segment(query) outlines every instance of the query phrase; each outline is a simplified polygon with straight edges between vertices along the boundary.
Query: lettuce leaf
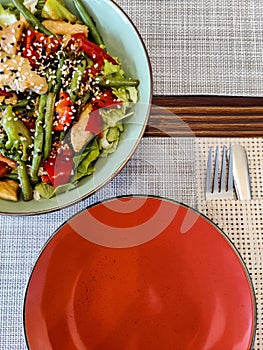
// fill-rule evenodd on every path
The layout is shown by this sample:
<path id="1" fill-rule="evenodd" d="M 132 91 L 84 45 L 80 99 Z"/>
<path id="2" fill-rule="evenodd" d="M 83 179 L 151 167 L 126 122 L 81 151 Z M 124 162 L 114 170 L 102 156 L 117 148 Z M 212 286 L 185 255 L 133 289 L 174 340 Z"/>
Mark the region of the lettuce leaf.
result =
<path id="1" fill-rule="evenodd" d="M 126 91 L 128 92 L 129 96 L 129 101 L 134 103 L 134 104 L 138 102 L 138 89 L 135 87 L 126 87 Z"/>
<path id="2" fill-rule="evenodd" d="M 124 128 L 122 122 L 119 122 L 115 127 L 111 127 L 103 131 L 102 136 L 99 140 L 100 144 L 101 152 L 101 157 L 107 157 L 107 156 L 115 151 L 118 145 L 121 134 L 123 132 Z"/>
<path id="3" fill-rule="evenodd" d="M 26 7 L 29 8 L 32 13 L 35 13 L 37 4 L 38 2 L 38 0 L 24 0 L 24 2 L 23 2 Z"/>
<path id="4" fill-rule="evenodd" d="M 15 12 L 13 12 L 11 8 L 7 8 L 5 9 L 0 3 L 0 24 L 5 25 L 10 25 L 16 22 L 17 20 L 17 16 L 16 18 Z"/>
<path id="5" fill-rule="evenodd" d="M 118 125 L 120 121 L 133 115 L 134 111 L 126 112 L 126 108 L 125 103 L 123 103 L 120 108 L 104 109 L 100 109 L 100 113 L 101 115 L 106 129 L 109 127 L 114 127 Z"/>
<path id="6" fill-rule="evenodd" d="M 66 20 L 72 23 L 74 23 L 77 21 L 77 17 L 70 12 L 66 7 L 63 0 L 47 0 L 42 10 L 41 14 L 43 18 L 58 20 Z"/>
<path id="7" fill-rule="evenodd" d="M 71 190 L 71 189 L 75 188 L 75 185 L 71 183 L 59 186 L 55 188 L 52 186 L 46 183 L 42 183 L 44 182 L 37 184 L 35 187 L 35 192 L 41 197 L 47 199 L 49 199 L 60 193 L 62 193 Z"/>
<path id="8" fill-rule="evenodd" d="M 124 119 L 133 115 L 133 111 L 131 110 L 134 105 L 138 100 L 138 89 L 135 87 L 123 87 L 125 86 L 117 88 L 112 88 L 113 94 L 119 99 L 123 101 L 122 105 L 115 108 L 109 109 L 105 108 L 100 110 L 100 113 L 103 119 L 104 124 L 106 129 L 110 127 L 110 128 L 115 127 L 118 123 Z M 120 64 L 116 65 L 106 60 L 104 62 L 104 76 L 109 79 L 112 78 L 117 78 L 120 80 L 125 79 L 124 72 Z"/>
<path id="9" fill-rule="evenodd" d="M 35 10 L 34 15 L 37 17 L 41 17 L 41 15 L 43 8 L 45 4 L 45 0 L 38 0 L 36 6 L 35 5 Z M 32 0 L 28 0 L 26 1 L 30 1 Z"/>
<path id="10" fill-rule="evenodd" d="M 112 63 L 107 60 L 105 60 L 104 63 L 104 69 L 103 67 L 104 76 L 108 78 L 123 78 L 124 80 L 124 73 L 123 69 L 122 69 L 120 64 L 118 65 Z"/>
<path id="11" fill-rule="evenodd" d="M 135 105 L 134 104 L 138 101 L 138 91 L 136 87 L 122 87 L 118 88 L 112 88 L 112 90 L 115 96 L 126 103 L 126 107 L 131 108 Z"/>
<path id="12" fill-rule="evenodd" d="M 73 157 L 73 159 L 75 166 L 75 174 L 72 181 L 74 182 L 79 180 L 83 177 L 90 175 L 95 171 L 95 167 L 94 165 L 95 161 L 99 158 L 100 154 L 100 150 L 98 140 L 98 138 L 95 138 L 84 150 L 82 153 L 77 155 Z"/>

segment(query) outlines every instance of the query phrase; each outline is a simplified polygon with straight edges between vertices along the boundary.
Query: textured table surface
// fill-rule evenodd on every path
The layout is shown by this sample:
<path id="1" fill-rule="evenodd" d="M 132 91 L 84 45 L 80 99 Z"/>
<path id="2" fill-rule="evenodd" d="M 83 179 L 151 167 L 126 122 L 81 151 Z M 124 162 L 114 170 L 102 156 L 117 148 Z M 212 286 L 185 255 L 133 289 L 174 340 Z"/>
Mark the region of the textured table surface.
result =
<path id="1" fill-rule="evenodd" d="M 257 334 L 254 349 L 259 350 L 263 349 L 263 303 L 263 281 L 262 262 L 263 240 L 262 236 L 263 228 L 263 220 L 262 216 L 263 204 L 262 170 L 263 168 L 262 139 L 239 139 L 195 138 L 144 138 L 136 152 L 130 161 L 120 174 L 110 183 L 96 194 L 82 202 L 66 209 L 49 214 L 31 217 L 18 217 L 0 216 L 0 249 L 1 253 L 0 286 L 0 328 L 1 332 L 0 349 L 26 350 L 23 333 L 23 299 L 26 285 L 32 268 L 45 242 L 59 226 L 74 214 L 87 206 L 101 200 L 127 194 L 143 194 L 156 195 L 176 200 L 197 209 L 209 217 L 222 228 L 232 241 L 242 256 L 252 278 L 257 300 L 258 314 Z M 209 147 L 219 144 L 228 144 L 239 143 L 246 147 L 248 153 L 253 193 L 253 200 L 249 202 L 243 201 L 224 201 L 206 202 L 204 196 L 204 186 L 206 159 Z"/>
<path id="2" fill-rule="evenodd" d="M 262 218 L 262 172 L 263 167 L 262 140 L 253 138 L 249 139 L 187 138 L 144 138 L 131 160 L 123 170 L 114 180 L 95 195 L 82 202 L 71 207 L 54 213 L 31 217 L 18 217 L 0 216 L 0 346 L 4 350 L 26 350 L 23 332 L 23 298 L 28 277 L 41 249 L 46 241 L 58 227 L 75 213 L 89 205 L 105 198 L 128 194 L 153 194 L 177 200 L 199 210 L 214 220 L 229 236 L 241 254 L 251 274 L 257 298 L 258 314 L 257 334 L 254 349 L 263 350 L 263 289 L 262 256 L 263 247 L 262 234 L 263 225 Z M 202 0 L 198 1 L 168 0 L 117 0 L 116 2 L 125 10 L 137 27 L 147 47 L 152 64 L 154 95 L 194 95 L 263 96 L 263 3 L 259 0 Z M 206 155 L 209 145 L 231 142 L 243 143 L 248 150 L 252 175 L 254 199 L 250 202 L 226 202 L 206 203 L 203 196 L 203 185 Z"/>
<path id="3" fill-rule="evenodd" d="M 0 330 L 1 334 L 0 343 L 0 349 L 7 350 L 18 350 L 26 348 L 23 333 L 23 298 L 28 278 L 42 247 L 53 232 L 64 222 L 75 213 L 89 205 L 104 199 L 127 194 L 153 194 L 174 199 L 194 207 L 196 206 L 195 171 L 195 139 L 189 139 L 163 138 L 165 139 L 145 138 L 137 151 L 124 169 L 114 180 L 95 195 L 80 203 L 71 207 L 54 213 L 31 217 L 18 217 L 0 216 L 0 250 L 1 254 L 0 283 Z"/>
<path id="4" fill-rule="evenodd" d="M 259 0 L 186 0 L 117 0 L 116 2 L 124 9 L 137 27 L 147 47 L 153 68 L 154 94 L 161 95 L 204 94 L 250 96 L 248 95 L 262 96 L 263 86 L 263 2 Z"/>

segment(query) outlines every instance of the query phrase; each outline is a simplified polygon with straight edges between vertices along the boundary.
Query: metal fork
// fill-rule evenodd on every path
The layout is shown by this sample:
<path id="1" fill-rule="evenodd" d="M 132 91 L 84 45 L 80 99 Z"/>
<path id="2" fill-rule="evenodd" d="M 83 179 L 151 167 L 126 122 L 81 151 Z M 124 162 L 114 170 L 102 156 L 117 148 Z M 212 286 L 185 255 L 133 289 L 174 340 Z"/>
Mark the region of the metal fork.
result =
<path id="1" fill-rule="evenodd" d="M 233 187 L 233 158 L 231 145 L 229 150 L 228 163 L 227 160 L 227 149 L 225 145 L 223 148 L 221 162 L 221 174 L 220 171 L 220 160 L 219 147 L 217 146 L 216 148 L 214 166 L 214 173 L 213 170 L 213 166 L 212 162 L 213 154 L 213 150 L 212 146 L 209 150 L 208 160 L 207 162 L 206 185 L 205 194 L 207 200 L 220 199 L 233 199 L 234 192 Z"/>

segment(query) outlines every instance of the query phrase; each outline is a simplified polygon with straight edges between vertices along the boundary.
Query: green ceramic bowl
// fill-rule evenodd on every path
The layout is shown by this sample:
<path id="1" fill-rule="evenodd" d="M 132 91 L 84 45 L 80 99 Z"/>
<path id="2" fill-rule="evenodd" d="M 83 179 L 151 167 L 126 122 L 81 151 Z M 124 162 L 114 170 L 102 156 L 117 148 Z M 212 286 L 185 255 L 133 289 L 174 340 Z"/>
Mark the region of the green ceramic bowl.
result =
<path id="1" fill-rule="evenodd" d="M 145 47 L 139 34 L 134 25 L 120 7 L 110 0 L 84 0 L 88 10 L 96 22 L 96 24 L 105 42 L 107 49 L 112 55 L 120 58 L 124 69 L 129 76 L 140 80 L 139 91 L 140 98 L 139 102 L 136 106 L 134 116 L 125 124 L 125 129 L 116 152 L 112 154 L 107 158 L 102 158 L 98 160 L 94 174 L 80 182 L 76 188 L 68 192 L 58 195 L 50 200 L 42 199 L 25 202 L 21 199 L 19 202 L 15 202 L 0 200 L 0 213 L 4 214 L 19 215 L 28 215 L 39 214 L 56 210 L 69 206 L 89 196 L 98 190 L 120 172 L 132 155 L 138 145 L 146 127 L 150 109 L 152 94 L 152 79 L 150 63 Z M 73 6 L 72 1 L 68 0 L 66 2 L 69 8 L 73 11 Z"/>

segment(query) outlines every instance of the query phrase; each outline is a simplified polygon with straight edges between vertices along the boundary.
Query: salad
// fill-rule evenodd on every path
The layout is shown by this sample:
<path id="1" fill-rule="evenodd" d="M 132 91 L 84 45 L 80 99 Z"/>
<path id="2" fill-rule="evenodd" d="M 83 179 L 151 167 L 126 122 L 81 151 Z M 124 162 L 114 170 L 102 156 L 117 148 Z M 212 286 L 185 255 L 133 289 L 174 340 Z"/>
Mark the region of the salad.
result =
<path id="1" fill-rule="evenodd" d="M 138 89 L 139 81 L 126 76 L 119 59 L 108 52 L 103 40 L 93 20 L 80 0 L 72 0 L 78 17 L 68 9 L 62 0 L 14 0 L 8 5 L 0 5 L 0 29 L 1 33 L 0 46 L 0 198 L 18 202 L 21 191 L 23 200 L 28 201 L 33 199 L 50 198 L 60 192 L 67 191 L 77 186 L 78 181 L 94 172 L 96 161 L 101 157 L 106 157 L 115 151 L 125 126 L 124 119 L 132 116 L 134 105 L 138 99 Z"/>

